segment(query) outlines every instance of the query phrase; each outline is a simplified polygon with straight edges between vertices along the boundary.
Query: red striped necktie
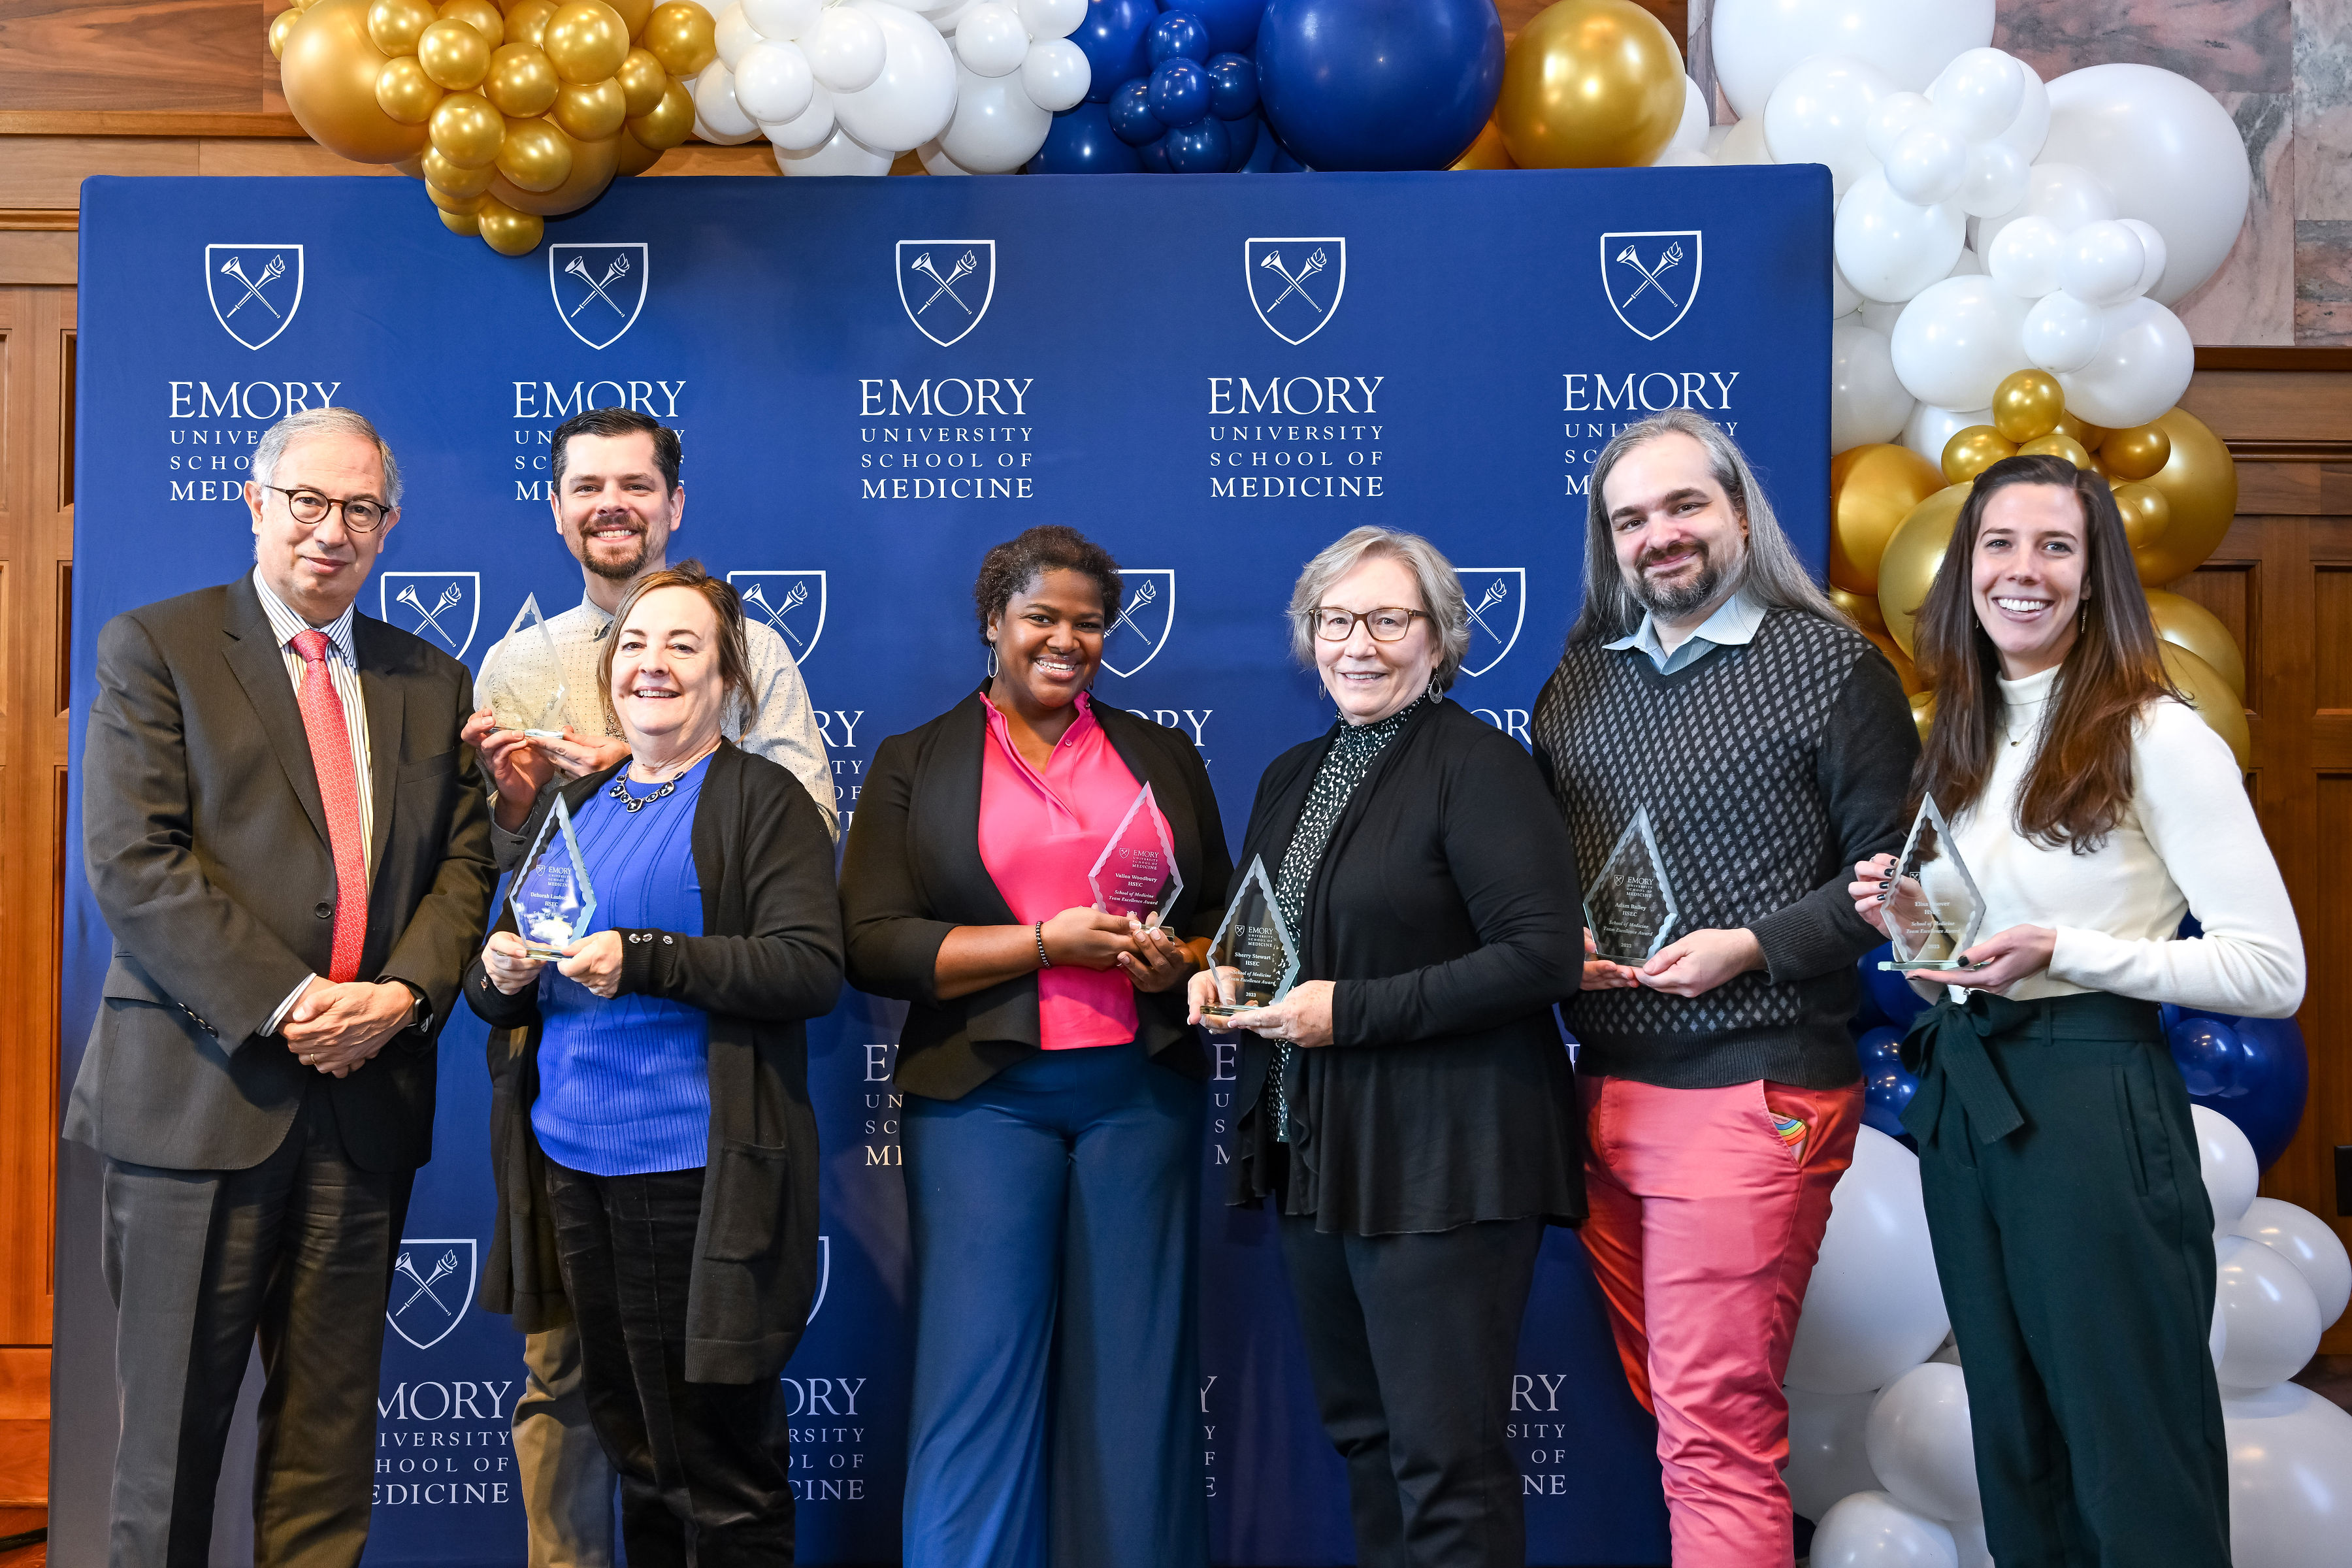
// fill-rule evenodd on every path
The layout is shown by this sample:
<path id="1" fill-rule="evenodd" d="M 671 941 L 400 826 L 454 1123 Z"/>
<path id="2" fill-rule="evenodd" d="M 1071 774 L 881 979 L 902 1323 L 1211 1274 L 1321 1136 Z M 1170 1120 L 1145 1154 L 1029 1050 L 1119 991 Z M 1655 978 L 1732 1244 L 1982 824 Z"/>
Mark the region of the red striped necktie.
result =
<path id="1" fill-rule="evenodd" d="M 309 628 L 296 635 L 291 645 L 306 664 L 298 697 L 327 821 L 337 880 L 331 961 L 327 978 L 337 984 L 357 979 L 364 944 L 368 895 L 364 844 L 362 837 L 354 762 L 343 710 L 326 662 L 331 642 L 322 631 Z"/>

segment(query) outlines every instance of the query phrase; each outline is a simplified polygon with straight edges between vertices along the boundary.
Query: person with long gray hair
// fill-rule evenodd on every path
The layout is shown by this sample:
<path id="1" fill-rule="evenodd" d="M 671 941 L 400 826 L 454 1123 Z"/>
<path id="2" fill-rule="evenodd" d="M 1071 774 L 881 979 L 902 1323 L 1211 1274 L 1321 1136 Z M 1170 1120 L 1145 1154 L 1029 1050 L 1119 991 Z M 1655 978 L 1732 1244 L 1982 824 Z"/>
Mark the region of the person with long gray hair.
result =
<path id="1" fill-rule="evenodd" d="M 1592 900 L 1581 989 L 1564 1006 L 1579 1051 L 1590 1217 L 1582 1233 L 1632 1388 L 1655 1415 L 1676 1568 L 1747 1568 L 1791 1557 L 1792 1515 L 1778 1465 L 1787 1450 L 1786 1362 L 1839 1175 L 1850 1163 L 1863 1106 L 1858 1062 L 1845 1026 L 1860 1002 L 1856 961 L 1881 940 L 1846 894 L 1852 865 L 1898 845 L 1916 734 L 1896 672 L 1805 574 L 1750 467 L 1724 430 L 1698 414 L 1674 409 L 1626 427 L 1602 451 L 1589 485 L 1586 599 L 1558 668 L 1537 700 L 1531 730 Z M 1646 879 L 1664 896 L 1612 900 L 1611 889 Z"/>

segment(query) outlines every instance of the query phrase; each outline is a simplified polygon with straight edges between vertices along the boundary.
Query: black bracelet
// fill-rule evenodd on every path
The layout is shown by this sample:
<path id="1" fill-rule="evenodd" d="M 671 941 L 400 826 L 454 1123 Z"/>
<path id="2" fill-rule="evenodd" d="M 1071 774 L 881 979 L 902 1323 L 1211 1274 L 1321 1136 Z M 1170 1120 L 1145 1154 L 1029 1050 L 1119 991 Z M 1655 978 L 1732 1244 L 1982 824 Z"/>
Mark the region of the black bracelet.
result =
<path id="1" fill-rule="evenodd" d="M 1041 969 L 1048 969 L 1053 966 L 1043 937 L 1043 921 L 1034 925 L 1034 931 Z"/>

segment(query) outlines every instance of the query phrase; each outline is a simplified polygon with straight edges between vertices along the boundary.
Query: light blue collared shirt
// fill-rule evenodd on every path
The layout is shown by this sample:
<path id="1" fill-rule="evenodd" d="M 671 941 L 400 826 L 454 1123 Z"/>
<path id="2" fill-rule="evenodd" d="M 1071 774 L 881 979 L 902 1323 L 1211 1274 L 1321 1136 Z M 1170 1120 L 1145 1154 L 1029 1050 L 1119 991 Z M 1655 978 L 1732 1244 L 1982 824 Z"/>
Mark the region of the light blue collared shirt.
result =
<path id="1" fill-rule="evenodd" d="M 1603 645 L 1610 649 L 1634 648 L 1648 656 L 1662 674 L 1672 674 L 1698 661 L 1720 647 L 1751 643 L 1767 612 L 1741 590 L 1724 601 L 1692 634 L 1670 653 L 1664 646 L 1656 629 L 1654 614 L 1646 613 L 1636 632 Z"/>

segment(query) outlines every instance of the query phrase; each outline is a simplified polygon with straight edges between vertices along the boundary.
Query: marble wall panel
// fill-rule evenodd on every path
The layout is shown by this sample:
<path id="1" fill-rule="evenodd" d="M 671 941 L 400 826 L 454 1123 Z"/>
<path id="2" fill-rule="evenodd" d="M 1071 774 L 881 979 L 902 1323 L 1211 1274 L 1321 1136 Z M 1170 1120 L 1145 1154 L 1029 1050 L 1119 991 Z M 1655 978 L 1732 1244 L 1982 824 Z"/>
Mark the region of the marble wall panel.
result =
<path id="1" fill-rule="evenodd" d="M 2173 306 L 2197 343 L 2286 345 L 2294 342 L 2296 255 L 2295 171 L 2303 154 L 2295 141 L 2292 95 L 2287 92 L 2224 92 L 2216 95 L 2231 113 L 2246 145 L 2252 178 L 2248 216 L 2232 249 L 2214 276 Z"/>
<path id="2" fill-rule="evenodd" d="M 2145 63 L 2178 72 L 2216 92 L 2284 92 L 2291 89 L 2294 55 L 2293 0 L 2002 0 L 1998 8 L 1994 45 L 2023 58 L 2045 79 L 2091 64 Z"/>
<path id="3" fill-rule="evenodd" d="M 2352 220 L 2304 220 L 2296 225 L 2296 295 L 2294 304 L 2295 342 L 2309 346 L 2352 346 Z"/>

